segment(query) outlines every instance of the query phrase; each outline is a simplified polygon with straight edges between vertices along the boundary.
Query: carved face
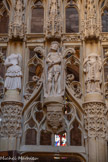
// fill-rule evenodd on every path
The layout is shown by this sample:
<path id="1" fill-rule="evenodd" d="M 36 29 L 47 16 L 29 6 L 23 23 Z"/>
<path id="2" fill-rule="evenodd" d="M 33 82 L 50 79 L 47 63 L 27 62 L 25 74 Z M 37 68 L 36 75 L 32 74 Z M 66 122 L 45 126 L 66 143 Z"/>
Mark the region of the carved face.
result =
<path id="1" fill-rule="evenodd" d="M 91 62 L 95 62 L 96 60 L 96 56 L 91 56 L 90 59 Z"/>
<path id="2" fill-rule="evenodd" d="M 51 49 L 57 51 L 58 49 L 58 44 L 54 43 L 52 44 L 51 45 Z"/>

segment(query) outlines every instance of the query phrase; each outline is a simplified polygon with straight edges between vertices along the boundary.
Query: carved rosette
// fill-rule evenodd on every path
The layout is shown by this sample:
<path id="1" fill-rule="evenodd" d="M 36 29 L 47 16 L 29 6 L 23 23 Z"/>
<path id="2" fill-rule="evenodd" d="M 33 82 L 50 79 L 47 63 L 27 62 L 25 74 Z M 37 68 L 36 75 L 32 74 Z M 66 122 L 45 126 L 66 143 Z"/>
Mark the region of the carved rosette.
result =
<path id="1" fill-rule="evenodd" d="M 98 137 L 105 138 L 106 136 L 106 121 L 107 123 L 106 114 L 106 108 L 104 103 L 98 102 L 92 102 L 88 103 L 85 103 L 84 102 L 83 107 L 85 114 L 84 120 L 85 126 L 85 130 L 87 131 L 88 135 L 88 137 Z"/>
<path id="2" fill-rule="evenodd" d="M 21 124 L 22 112 L 22 108 L 23 104 L 19 102 L 2 102 L 1 111 L 3 115 L 2 114 L 3 118 L 2 116 L 2 122 L 1 126 L 0 135 L 4 137 L 19 137 L 21 134 Z"/>

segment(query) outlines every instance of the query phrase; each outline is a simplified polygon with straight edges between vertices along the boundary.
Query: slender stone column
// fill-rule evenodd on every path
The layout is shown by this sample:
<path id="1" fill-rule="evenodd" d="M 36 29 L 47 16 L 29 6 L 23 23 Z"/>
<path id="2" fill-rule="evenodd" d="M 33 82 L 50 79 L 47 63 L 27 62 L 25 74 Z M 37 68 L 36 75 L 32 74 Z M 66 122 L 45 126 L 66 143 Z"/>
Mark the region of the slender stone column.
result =
<path id="1" fill-rule="evenodd" d="M 104 103 L 100 102 L 87 102 L 89 103 L 84 103 L 83 106 L 85 114 L 85 130 L 87 131 L 88 141 L 88 148 L 89 158 L 89 162 L 106 162 L 106 154 L 105 147 L 106 143 L 105 139 L 106 135 L 106 119 L 105 112 L 106 112 L 105 108 L 106 108 Z"/>
<path id="2" fill-rule="evenodd" d="M 7 70 L 5 75 L 6 77 L 5 81 L 4 86 L 5 93 L 3 101 L 1 103 L 2 119 L 0 135 L 1 136 L 0 141 L 0 150 L 3 151 L 14 151 L 19 149 L 21 132 L 21 124 L 22 112 L 23 104 L 21 100 L 21 97 L 20 93 L 21 89 L 21 83 L 22 73 L 20 65 L 22 58 L 21 54 L 12 54 L 6 58 L 4 65 L 7 66 Z"/>
<path id="3" fill-rule="evenodd" d="M 19 148 L 21 133 L 21 125 L 22 111 L 23 103 L 19 100 L 18 99 L 20 98 L 19 95 L 17 97 L 17 91 L 14 91 L 14 93 L 10 90 L 6 96 L 5 94 L 5 98 L 4 100 L 1 104 L 1 110 L 3 115 L 2 116 L 1 130 L 0 133 L 1 138 L 0 139 L 0 149 L 1 151 L 18 150 Z"/>
<path id="4" fill-rule="evenodd" d="M 102 69 L 103 69 L 101 57 L 96 53 L 95 52 L 93 53 L 88 54 L 84 61 L 84 65 L 85 83 L 85 92 L 83 108 L 85 113 L 84 119 L 85 123 L 85 130 L 87 131 L 88 143 L 88 156 L 89 162 L 106 162 L 106 154 L 105 150 L 106 140 L 105 142 L 106 136 L 106 121 L 107 123 L 106 114 L 106 106 L 104 102 L 102 90 Z"/>

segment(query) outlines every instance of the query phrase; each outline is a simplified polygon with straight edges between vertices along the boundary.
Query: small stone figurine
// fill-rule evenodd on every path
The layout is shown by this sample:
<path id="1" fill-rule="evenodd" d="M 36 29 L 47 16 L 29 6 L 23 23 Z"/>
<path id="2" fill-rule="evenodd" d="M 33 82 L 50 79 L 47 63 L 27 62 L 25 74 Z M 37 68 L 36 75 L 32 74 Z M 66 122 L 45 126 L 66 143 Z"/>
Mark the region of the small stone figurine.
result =
<path id="1" fill-rule="evenodd" d="M 50 48 L 51 50 L 46 59 L 46 62 L 48 66 L 48 96 L 52 96 L 50 95 L 54 96 L 60 94 L 61 90 L 60 86 L 61 82 L 60 84 L 61 80 L 60 81 L 61 73 L 61 64 L 62 60 L 61 53 L 58 52 L 59 44 L 59 43 L 55 41 L 51 43 L 51 48 Z"/>
<path id="2" fill-rule="evenodd" d="M 16 90 L 16 88 L 19 92 L 21 89 L 21 81 L 22 73 L 21 69 L 20 64 L 22 60 L 22 58 L 21 54 L 11 54 L 11 55 L 7 57 L 4 64 L 7 68 L 7 73 L 6 71 L 5 77 L 6 77 L 4 86 L 6 90 Z"/>

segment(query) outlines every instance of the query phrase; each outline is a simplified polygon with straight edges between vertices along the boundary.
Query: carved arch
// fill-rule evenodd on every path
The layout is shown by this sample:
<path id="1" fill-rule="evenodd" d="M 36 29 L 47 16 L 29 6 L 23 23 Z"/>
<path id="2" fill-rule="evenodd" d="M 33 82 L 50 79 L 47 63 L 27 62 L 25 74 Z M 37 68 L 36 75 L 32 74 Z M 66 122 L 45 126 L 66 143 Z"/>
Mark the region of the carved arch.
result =
<path id="1" fill-rule="evenodd" d="M 75 144 L 76 146 L 81 145 L 79 146 L 84 145 L 84 134 L 85 134 L 83 122 L 83 112 L 81 107 L 79 108 L 74 101 L 69 101 L 71 102 L 67 101 L 66 105 L 65 103 L 64 115 L 66 126 L 66 127 L 65 131 L 67 132 L 68 144 L 73 146 L 74 144 L 73 138 L 75 138 Z M 75 135 L 76 136 L 76 131 L 78 134 L 76 139 Z M 79 142 L 77 144 L 77 137 L 78 139 Z M 67 99 L 69 100 L 69 98 Z"/>
<path id="2" fill-rule="evenodd" d="M 66 4 L 65 8 L 72 7 L 76 8 L 77 12 L 78 10 L 78 15 L 80 12 L 79 7 L 76 1 L 77 0 L 73 0 L 73 2 L 71 4 L 69 3 L 71 0 L 68 0 Z"/>
<path id="3" fill-rule="evenodd" d="M 13 2 L 10 0 L 4 0 L 3 3 L 7 11 L 10 12 L 12 5 Z"/>
<path id="4" fill-rule="evenodd" d="M 42 127 L 45 121 L 46 116 L 45 115 L 44 111 L 43 110 L 42 103 L 40 102 L 34 102 L 30 104 L 24 112 L 24 128 L 23 130 L 24 134 L 23 139 L 25 139 L 24 141 L 26 145 L 26 139 L 28 142 L 27 137 L 27 131 L 29 131 L 33 137 L 36 136 L 35 143 L 33 144 L 31 142 L 30 145 L 33 145 L 35 144 L 36 145 L 39 140 L 40 139 L 36 139 L 41 137 L 39 137 L 43 128 L 44 127 Z M 29 139 L 30 141 L 30 136 L 28 137 Z M 31 131 L 35 131 L 34 133 Z"/>
<path id="5" fill-rule="evenodd" d="M 70 97 L 71 95 L 72 100 L 77 101 L 75 102 L 81 103 L 82 94 L 81 83 L 80 84 L 79 79 L 80 75 L 79 77 L 80 60 L 76 54 L 75 50 L 73 49 L 75 48 L 66 48 L 68 49 L 64 50 L 65 68 L 66 82 L 66 92 Z"/>

